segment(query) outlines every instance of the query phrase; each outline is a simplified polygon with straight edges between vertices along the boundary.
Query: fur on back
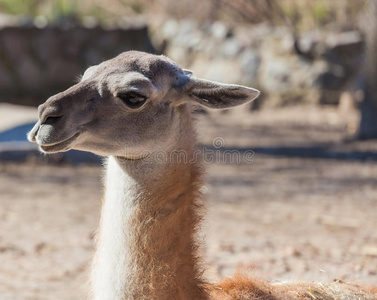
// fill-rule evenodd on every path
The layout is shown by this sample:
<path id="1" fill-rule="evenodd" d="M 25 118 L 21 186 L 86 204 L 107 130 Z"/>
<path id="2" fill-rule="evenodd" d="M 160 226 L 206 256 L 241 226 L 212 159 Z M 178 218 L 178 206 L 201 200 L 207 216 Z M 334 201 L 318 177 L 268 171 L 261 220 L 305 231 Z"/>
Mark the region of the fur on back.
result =
<path id="1" fill-rule="evenodd" d="M 331 283 L 323 283 L 317 282 L 305 283 L 301 282 L 295 283 L 271 283 L 256 277 L 249 276 L 242 272 L 238 272 L 231 278 L 225 279 L 219 283 L 209 286 L 210 296 L 210 300 L 292 300 L 296 299 L 309 300 L 377 300 L 377 288 L 369 288 L 360 286 L 355 284 L 351 284 L 338 281 Z"/>

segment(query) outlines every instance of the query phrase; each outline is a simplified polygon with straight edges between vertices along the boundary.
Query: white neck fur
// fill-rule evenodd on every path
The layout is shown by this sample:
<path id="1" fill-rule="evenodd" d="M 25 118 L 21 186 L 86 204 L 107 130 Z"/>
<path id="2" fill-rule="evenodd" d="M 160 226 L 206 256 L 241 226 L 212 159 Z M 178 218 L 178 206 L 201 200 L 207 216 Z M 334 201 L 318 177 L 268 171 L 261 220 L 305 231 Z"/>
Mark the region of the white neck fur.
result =
<path id="1" fill-rule="evenodd" d="M 195 163 L 170 162 L 166 164 L 158 164 L 152 165 L 138 161 L 121 161 L 114 157 L 109 157 L 107 164 L 105 199 L 103 204 L 97 249 L 92 275 L 93 299 L 98 300 L 183 299 L 198 300 L 207 299 L 197 262 L 196 252 L 195 229 L 200 219 L 201 207 L 199 190 L 201 186 L 201 176 L 200 167 Z M 185 150 L 190 158 L 193 151 L 192 146 L 187 146 Z"/>

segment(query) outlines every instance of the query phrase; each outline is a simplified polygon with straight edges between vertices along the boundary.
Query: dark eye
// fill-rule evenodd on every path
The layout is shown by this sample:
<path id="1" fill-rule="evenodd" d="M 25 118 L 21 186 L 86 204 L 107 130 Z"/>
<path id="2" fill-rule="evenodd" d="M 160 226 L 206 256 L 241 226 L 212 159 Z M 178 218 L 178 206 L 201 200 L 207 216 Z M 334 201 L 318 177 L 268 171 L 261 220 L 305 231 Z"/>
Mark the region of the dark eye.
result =
<path id="1" fill-rule="evenodd" d="M 118 98 L 122 100 L 129 108 L 135 109 L 139 108 L 145 103 L 147 98 L 135 92 L 128 92 L 130 93 L 120 94 L 119 93 Z"/>

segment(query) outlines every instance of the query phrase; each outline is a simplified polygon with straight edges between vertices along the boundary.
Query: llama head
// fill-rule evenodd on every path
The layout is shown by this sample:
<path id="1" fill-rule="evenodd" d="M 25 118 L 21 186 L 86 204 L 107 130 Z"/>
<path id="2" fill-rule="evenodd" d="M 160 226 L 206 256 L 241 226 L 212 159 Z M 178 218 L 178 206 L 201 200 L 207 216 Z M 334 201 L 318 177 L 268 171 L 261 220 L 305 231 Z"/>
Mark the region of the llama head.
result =
<path id="1" fill-rule="evenodd" d="M 190 112 L 187 108 L 189 102 L 196 103 L 211 108 L 226 108 L 245 103 L 254 99 L 260 94 L 257 90 L 237 85 L 223 84 L 193 77 L 190 71 L 184 70 L 171 60 L 164 56 L 158 56 L 141 52 L 131 51 L 122 54 L 110 60 L 89 68 L 84 74 L 80 82 L 65 91 L 51 97 L 38 108 L 39 120 L 28 134 L 28 139 L 38 144 L 41 150 L 46 153 L 62 152 L 72 149 L 87 151 L 106 156 L 111 155 L 119 156 L 122 152 L 126 158 L 139 158 L 144 151 L 165 150 L 172 145 L 177 136 L 182 133 L 179 125 L 182 119 L 182 114 Z"/>

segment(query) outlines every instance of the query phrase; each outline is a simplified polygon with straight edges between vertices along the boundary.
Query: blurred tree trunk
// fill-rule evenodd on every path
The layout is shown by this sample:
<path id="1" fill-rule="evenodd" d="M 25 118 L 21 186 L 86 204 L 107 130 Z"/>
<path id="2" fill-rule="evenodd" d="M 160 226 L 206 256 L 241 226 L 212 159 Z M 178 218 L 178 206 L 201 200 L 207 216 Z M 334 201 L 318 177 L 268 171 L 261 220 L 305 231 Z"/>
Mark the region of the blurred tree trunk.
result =
<path id="1" fill-rule="evenodd" d="M 365 66 L 364 67 L 365 75 L 364 98 L 361 110 L 361 120 L 358 135 L 358 139 L 373 139 L 377 138 L 377 0 L 366 0 L 366 22 L 365 26 L 366 48 Z"/>

